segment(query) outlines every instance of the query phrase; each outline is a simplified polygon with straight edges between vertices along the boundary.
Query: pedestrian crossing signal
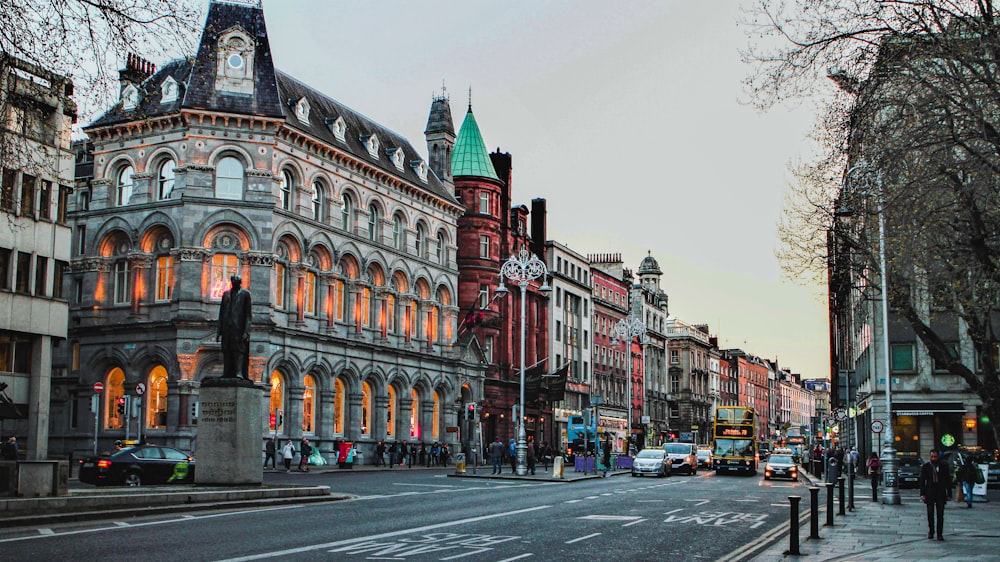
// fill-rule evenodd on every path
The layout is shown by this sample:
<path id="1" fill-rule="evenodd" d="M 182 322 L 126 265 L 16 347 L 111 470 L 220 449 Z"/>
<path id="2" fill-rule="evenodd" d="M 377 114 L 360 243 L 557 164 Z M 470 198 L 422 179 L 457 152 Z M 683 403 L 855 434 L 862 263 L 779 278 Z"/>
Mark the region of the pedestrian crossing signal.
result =
<path id="1" fill-rule="evenodd" d="M 476 417 L 477 403 L 467 403 L 465 410 L 465 419 L 468 421 L 475 421 Z"/>

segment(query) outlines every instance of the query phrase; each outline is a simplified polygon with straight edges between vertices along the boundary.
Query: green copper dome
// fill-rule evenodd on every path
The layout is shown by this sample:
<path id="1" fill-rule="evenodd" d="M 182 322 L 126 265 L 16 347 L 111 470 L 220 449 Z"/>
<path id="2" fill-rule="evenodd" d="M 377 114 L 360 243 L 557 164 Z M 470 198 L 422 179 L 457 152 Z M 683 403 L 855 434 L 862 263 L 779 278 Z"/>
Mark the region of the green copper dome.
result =
<path id="1" fill-rule="evenodd" d="M 470 176 L 490 178 L 495 180 L 499 180 L 488 154 L 477 123 L 470 107 L 456 139 L 452 155 L 452 177 Z"/>

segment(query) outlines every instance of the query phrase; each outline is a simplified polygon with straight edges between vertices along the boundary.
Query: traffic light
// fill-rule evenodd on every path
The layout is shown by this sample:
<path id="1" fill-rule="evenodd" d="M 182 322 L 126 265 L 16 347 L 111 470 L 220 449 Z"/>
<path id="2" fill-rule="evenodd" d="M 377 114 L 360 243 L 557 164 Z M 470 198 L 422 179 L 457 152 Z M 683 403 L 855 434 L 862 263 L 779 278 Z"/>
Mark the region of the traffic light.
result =
<path id="1" fill-rule="evenodd" d="M 117 407 L 116 405 L 118 415 L 124 415 L 125 411 L 125 405 L 126 401 L 124 396 L 117 397 Z"/>
<path id="2" fill-rule="evenodd" d="M 275 427 L 276 429 L 282 427 L 283 419 L 283 410 L 281 409 L 277 409 L 276 412 L 276 423 Z"/>
<path id="3" fill-rule="evenodd" d="M 476 417 L 476 411 L 477 407 L 476 403 L 467 403 L 465 410 L 465 419 L 468 421 L 475 421 Z"/>

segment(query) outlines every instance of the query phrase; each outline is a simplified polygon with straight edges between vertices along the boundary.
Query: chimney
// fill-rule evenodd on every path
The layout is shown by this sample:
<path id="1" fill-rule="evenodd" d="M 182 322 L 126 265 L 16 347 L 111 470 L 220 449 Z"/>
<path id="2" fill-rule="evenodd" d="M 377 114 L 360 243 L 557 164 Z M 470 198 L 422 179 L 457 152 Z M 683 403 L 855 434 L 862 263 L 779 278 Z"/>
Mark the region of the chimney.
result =
<path id="1" fill-rule="evenodd" d="M 537 256 L 545 256 L 544 248 L 547 237 L 547 222 L 546 199 L 542 198 L 534 198 L 531 203 L 531 251 Z"/>
<path id="2" fill-rule="evenodd" d="M 119 71 L 121 92 L 123 92 L 128 85 L 134 85 L 137 89 L 141 83 L 154 74 L 156 70 L 156 66 L 147 60 L 134 53 L 127 53 L 126 68 Z"/>

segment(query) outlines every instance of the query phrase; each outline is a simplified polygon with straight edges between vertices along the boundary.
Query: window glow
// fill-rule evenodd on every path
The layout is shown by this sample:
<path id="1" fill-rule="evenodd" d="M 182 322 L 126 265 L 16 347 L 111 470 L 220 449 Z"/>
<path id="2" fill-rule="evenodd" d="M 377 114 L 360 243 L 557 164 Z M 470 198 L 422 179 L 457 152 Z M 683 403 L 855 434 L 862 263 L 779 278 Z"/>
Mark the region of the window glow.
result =
<path id="1" fill-rule="evenodd" d="M 333 430 L 335 434 L 343 435 L 344 431 L 344 418 L 346 390 L 343 381 L 338 377 L 334 383 L 335 392 L 333 406 Z"/>
<path id="2" fill-rule="evenodd" d="M 286 268 L 284 264 L 276 262 L 274 270 L 274 278 L 273 282 L 274 296 L 273 296 L 276 309 L 284 309 L 285 303 L 286 279 Z"/>
<path id="3" fill-rule="evenodd" d="M 390 386 L 388 388 L 388 403 L 386 415 L 386 437 L 395 437 L 395 425 L 397 401 L 396 396 L 396 391 L 394 387 Z"/>
<path id="4" fill-rule="evenodd" d="M 165 302 L 170 300 L 172 295 L 173 281 L 173 256 L 161 256 L 157 258 L 156 273 L 156 287 L 155 300 L 158 302 Z"/>
<path id="5" fill-rule="evenodd" d="M 283 381 L 281 373 L 277 370 L 272 372 L 270 381 L 271 383 L 271 388 L 269 404 L 269 415 L 275 419 L 275 423 L 270 424 L 270 431 L 281 431 L 283 428 L 283 423 L 278 425 L 277 415 L 277 411 L 283 408 Z"/>
<path id="6" fill-rule="evenodd" d="M 370 385 L 366 380 L 362 384 L 362 406 L 361 427 L 360 427 L 362 435 L 370 435 L 370 418 L 372 410 L 372 394 Z"/>
<path id="7" fill-rule="evenodd" d="M 124 426 L 125 415 L 118 413 L 118 399 L 125 395 L 124 386 L 125 376 L 122 369 L 115 367 L 108 374 L 105 381 L 104 404 L 105 413 L 104 420 L 104 429 L 122 429 Z"/>
<path id="8" fill-rule="evenodd" d="M 149 376 L 147 396 L 146 414 L 147 418 L 146 424 L 147 428 L 162 429 L 166 427 L 167 405 L 167 399 L 168 389 L 167 382 L 168 378 L 166 369 L 162 366 L 158 365 L 152 369 Z"/>
<path id="9" fill-rule="evenodd" d="M 224 254 L 220 253 L 213 256 L 210 275 L 210 280 L 209 297 L 214 300 L 221 300 L 223 295 L 230 287 L 230 277 L 238 273 L 239 267 L 239 261 L 238 257 L 232 254 Z M 249 286 L 249 279 L 244 279 L 242 284 L 245 288 Z"/>
<path id="10" fill-rule="evenodd" d="M 416 439 L 420 439 L 419 422 L 419 408 L 420 404 L 418 395 L 416 389 L 411 389 L 411 399 L 410 422 L 410 437 Z"/>
<path id="11" fill-rule="evenodd" d="M 313 433 L 315 430 L 313 425 L 315 417 L 315 380 L 313 376 L 307 374 L 304 378 L 303 383 L 305 388 L 303 392 L 302 403 L 302 423 L 301 428 L 304 433 Z"/>

